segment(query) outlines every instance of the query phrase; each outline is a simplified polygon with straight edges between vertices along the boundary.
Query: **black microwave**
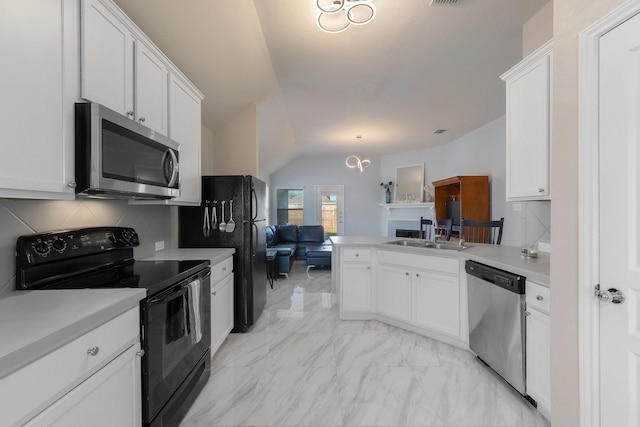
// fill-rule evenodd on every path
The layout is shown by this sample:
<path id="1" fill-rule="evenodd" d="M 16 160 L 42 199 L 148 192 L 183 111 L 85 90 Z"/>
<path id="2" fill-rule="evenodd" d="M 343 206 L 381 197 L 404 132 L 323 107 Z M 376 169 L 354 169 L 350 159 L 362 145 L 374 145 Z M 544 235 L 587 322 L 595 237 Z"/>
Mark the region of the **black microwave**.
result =
<path id="1" fill-rule="evenodd" d="M 76 194 L 81 197 L 139 199 L 170 199 L 179 196 L 179 155 L 180 147 L 178 143 L 102 105 L 95 103 L 75 103 L 75 154 Z"/>

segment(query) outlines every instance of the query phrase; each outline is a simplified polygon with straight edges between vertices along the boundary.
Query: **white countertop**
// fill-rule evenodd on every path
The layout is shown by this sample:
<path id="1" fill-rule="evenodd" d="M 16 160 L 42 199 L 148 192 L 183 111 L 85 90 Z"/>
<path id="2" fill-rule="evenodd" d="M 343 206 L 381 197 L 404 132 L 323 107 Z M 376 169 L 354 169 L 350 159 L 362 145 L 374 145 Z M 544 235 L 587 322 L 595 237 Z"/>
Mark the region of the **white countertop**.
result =
<path id="1" fill-rule="evenodd" d="M 210 260 L 212 266 L 224 260 L 235 253 L 235 248 L 181 248 L 177 249 L 167 249 L 158 251 L 151 257 L 145 260 L 192 260 L 203 259 Z"/>
<path id="2" fill-rule="evenodd" d="M 130 309 L 138 306 L 140 300 L 146 297 L 146 290 L 142 289 L 123 288 L 119 289 L 38 290 L 30 291 L 14 291 L 0 296 L 0 378 L 32 362 Z"/>
<path id="3" fill-rule="evenodd" d="M 409 240 L 404 238 L 375 236 L 334 236 L 330 238 L 333 244 L 337 246 L 375 246 L 389 250 L 453 257 L 473 260 L 497 268 L 521 275 L 532 281 L 549 288 L 550 284 L 549 272 L 550 268 L 550 256 L 545 254 L 539 254 L 539 258 L 525 258 L 520 255 L 520 247 L 470 243 L 471 247 L 461 251 L 445 250 L 388 245 L 384 243 L 400 240 Z"/>

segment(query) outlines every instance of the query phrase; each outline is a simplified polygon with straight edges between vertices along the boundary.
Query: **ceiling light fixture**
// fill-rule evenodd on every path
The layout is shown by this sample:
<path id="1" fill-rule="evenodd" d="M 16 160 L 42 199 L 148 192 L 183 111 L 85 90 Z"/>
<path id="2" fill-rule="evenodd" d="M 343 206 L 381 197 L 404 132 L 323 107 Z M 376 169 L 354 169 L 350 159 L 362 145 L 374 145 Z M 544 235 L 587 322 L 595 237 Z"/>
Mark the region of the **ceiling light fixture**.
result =
<path id="1" fill-rule="evenodd" d="M 369 166 L 372 162 L 368 159 L 362 159 L 362 160 L 358 157 L 354 155 L 351 155 L 346 158 L 345 162 L 346 166 L 352 169 L 358 168 L 360 172 L 363 172 L 365 168 Z"/>
<path id="2" fill-rule="evenodd" d="M 376 9 L 371 0 L 317 0 L 317 6 L 320 11 L 317 18 L 317 23 L 320 29 L 329 33 L 338 33 L 346 30 L 352 25 L 363 25 L 371 21 L 375 17 Z"/>

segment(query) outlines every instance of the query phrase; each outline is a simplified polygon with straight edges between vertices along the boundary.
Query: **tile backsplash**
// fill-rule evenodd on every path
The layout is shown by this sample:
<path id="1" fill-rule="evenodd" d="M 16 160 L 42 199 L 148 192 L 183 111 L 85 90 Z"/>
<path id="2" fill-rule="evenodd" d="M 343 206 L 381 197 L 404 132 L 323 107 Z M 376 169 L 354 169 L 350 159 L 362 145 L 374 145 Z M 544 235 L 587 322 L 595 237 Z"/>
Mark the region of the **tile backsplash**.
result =
<path id="1" fill-rule="evenodd" d="M 0 199 L 0 295 L 15 289 L 15 246 L 18 236 L 58 230 L 102 226 L 125 226 L 134 228 L 140 236 L 141 245 L 134 250 L 134 256 L 139 259 L 151 256 L 155 250 L 155 242 L 163 240 L 166 247 L 175 247 L 174 237 L 176 234 L 173 229 L 177 212 L 175 207 L 148 205 L 130 205 L 125 201 L 103 201 L 99 200 L 73 201 L 56 201 Z"/>

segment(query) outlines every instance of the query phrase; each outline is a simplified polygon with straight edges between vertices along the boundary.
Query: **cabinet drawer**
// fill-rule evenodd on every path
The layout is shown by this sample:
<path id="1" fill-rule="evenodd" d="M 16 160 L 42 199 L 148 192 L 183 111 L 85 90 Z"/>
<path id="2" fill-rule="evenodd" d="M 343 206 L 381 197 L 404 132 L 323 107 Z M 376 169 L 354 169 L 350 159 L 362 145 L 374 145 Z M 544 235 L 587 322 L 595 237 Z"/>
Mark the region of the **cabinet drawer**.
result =
<path id="1" fill-rule="evenodd" d="M 342 251 L 342 257 L 344 262 L 369 262 L 371 259 L 371 251 L 372 250 L 368 249 L 343 248 Z"/>
<path id="2" fill-rule="evenodd" d="M 233 272 L 233 257 L 230 257 L 219 263 L 211 266 L 212 280 L 212 285 L 220 281 Z"/>
<path id="3" fill-rule="evenodd" d="M 533 282 L 527 281 L 526 284 L 526 301 L 527 307 L 532 307 L 537 309 L 547 314 L 551 313 L 550 312 L 550 289 L 546 287 L 537 284 Z"/>
<path id="4" fill-rule="evenodd" d="M 139 341 L 139 309 L 135 308 L 109 321 L 4 378 L 0 382 L 0 402 L 14 402 L 5 407 L 0 415 L 0 425 L 12 425 L 41 411 L 96 371 L 134 343 Z M 98 348 L 95 355 L 90 355 L 88 350 Z"/>

